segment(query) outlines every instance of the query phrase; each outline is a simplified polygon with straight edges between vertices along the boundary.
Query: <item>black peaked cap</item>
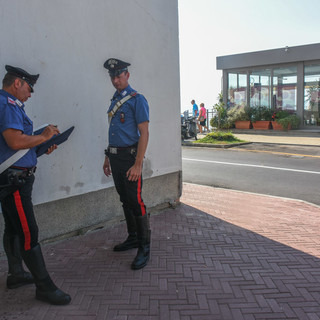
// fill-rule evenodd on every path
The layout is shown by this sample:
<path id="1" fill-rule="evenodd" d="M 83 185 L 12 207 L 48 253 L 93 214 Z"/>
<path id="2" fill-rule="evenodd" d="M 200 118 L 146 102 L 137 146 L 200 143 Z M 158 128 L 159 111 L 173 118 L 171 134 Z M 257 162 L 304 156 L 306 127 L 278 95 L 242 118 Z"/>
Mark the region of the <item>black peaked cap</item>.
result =
<path id="1" fill-rule="evenodd" d="M 33 92 L 33 87 L 34 85 L 37 81 L 39 77 L 39 74 L 35 75 L 32 75 L 30 74 L 26 71 L 20 68 L 11 66 L 10 65 L 6 65 L 5 68 L 8 73 L 13 75 L 27 82 L 31 89 L 31 92 Z"/>
<path id="2" fill-rule="evenodd" d="M 115 76 L 119 75 L 124 71 L 126 71 L 128 66 L 130 66 L 130 63 L 117 59 L 113 58 L 109 58 L 111 59 L 106 60 L 104 64 L 104 66 L 109 72 L 110 76 Z"/>

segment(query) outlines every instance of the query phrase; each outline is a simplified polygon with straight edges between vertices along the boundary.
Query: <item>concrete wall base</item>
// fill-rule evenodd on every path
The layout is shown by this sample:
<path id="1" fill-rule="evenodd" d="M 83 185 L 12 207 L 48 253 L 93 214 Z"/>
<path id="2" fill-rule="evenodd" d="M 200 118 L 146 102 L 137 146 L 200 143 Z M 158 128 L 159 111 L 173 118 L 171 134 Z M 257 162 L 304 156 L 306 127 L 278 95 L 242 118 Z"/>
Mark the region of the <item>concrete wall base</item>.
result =
<path id="1" fill-rule="evenodd" d="M 86 233 L 87 231 L 105 227 L 112 224 L 117 223 L 124 219 L 122 208 L 118 195 L 114 187 L 113 187 L 68 198 L 50 202 L 34 206 L 35 213 L 39 229 L 39 238 L 40 242 L 48 242 L 67 238 Z M 175 205 L 179 200 L 182 190 L 182 176 L 181 172 L 176 172 L 167 174 L 144 180 L 142 197 L 147 207 L 148 212 L 154 212 L 169 206 Z M 0 239 L 2 240 L 4 225 L 3 219 L 1 219 L 0 228 Z M 4 253 L 2 241 L 0 241 L 0 255 Z"/>

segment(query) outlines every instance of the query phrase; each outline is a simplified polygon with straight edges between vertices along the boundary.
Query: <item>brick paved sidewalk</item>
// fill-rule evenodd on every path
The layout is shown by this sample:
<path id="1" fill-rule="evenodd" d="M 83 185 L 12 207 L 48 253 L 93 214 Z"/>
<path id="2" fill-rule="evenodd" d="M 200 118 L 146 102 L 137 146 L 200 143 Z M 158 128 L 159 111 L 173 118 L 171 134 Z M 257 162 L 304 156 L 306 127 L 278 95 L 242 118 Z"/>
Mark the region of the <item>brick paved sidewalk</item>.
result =
<path id="1" fill-rule="evenodd" d="M 73 299 L 69 306 L 51 306 L 35 300 L 33 286 L 10 290 L 5 289 L 6 271 L 6 261 L 0 260 L 0 320 L 22 319 L 29 320 L 37 319 L 82 320 L 100 319 L 129 320 L 181 319 L 185 320 L 244 319 L 320 319 L 320 208 L 303 202 L 188 184 L 184 184 L 182 204 L 175 209 L 167 209 L 151 217 L 152 233 L 152 259 L 147 267 L 138 271 L 130 271 L 130 264 L 135 254 L 134 250 L 122 253 L 112 252 L 113 245 L 125 237 L 125 224 L 120 224 L 57 243 L 44 246 L 44 251 L 49 271 L 57 284 L 72 295 Z"/>

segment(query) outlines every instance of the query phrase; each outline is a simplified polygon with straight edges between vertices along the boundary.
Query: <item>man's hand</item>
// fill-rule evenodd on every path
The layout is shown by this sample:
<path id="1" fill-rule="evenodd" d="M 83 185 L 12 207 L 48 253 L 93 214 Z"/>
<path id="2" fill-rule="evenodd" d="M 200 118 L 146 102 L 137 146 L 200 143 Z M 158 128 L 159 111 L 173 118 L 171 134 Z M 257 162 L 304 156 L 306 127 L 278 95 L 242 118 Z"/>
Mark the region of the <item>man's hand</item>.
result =
<path id="1" fill-rule="evenodd" d="M 129 181 L 138 181 L 141 176 L 142 170 L 142 164 L 140 165 L 136 163 L 127 171 L 126 175 Z"/>
<path id="2" fill-rule="evenodd" d="M 105 157 L 105 160 L 103 165 L 103 169 L 104 173 L 107 177 L 111 175 L 112 174 L 110 165 L 109 158 L 107 157 Z"/>
<path id="3" fill-rule="evenodd" d="M 58 134 L 60 133 L 59 129 L 55 126 L 50 124 L 46 127 L 45 128 L 41 134 L 46 140 L 48 140 L 53 137 L 53 136 Z"/>
<path id="4" fill-rule="evenodd" d="M 48 149 L 46 153 L 48 155 L 54 151 L 56 148 L 57 150 L 57 145 L 55 144 L 49 148 Z"/>
<path id="5" fill-rule="evenodd" d="M 149 124 L 148 121 L 146 121 L 139 124 L 138 125 L 138 129 L 140 133 L 140 137 L 139 139 L 136 158 L 135 163 L 127 172 L 126 175 L 129 181 L 137 181 L 140 179 L 142 172 L 143 161 L 147 146 L 148 142 L 149 134 L 148 128 Z"/>

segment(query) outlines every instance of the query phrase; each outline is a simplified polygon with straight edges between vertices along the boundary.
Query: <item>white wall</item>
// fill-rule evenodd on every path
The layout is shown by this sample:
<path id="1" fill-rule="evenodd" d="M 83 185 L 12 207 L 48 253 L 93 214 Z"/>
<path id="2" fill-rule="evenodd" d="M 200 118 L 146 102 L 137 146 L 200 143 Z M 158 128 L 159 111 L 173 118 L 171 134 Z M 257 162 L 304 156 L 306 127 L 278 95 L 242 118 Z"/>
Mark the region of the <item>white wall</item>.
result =
<path id="1" fill-rule="evenodd" d="M 145 161 L 144 170 L 145 178 L 181 171 L 180 125 L 179 64 L 178 39 L 178 15 L 177 0 L 20 0 L 0 0 L 1 13 L 0 24 L 0 74 L 2 79 L 5 73 L 4 65 L 8 64 L 26 69 L 29 73 L 41 73 L 32 98 L 26 104 L 26 112 L 34 122 L 35 127 L 45 123 L 57 124 L 62 131 L 74 124 L 75 129 L 69 140 L 50 156 L 43 155 L 39 160 L 33 199 L 35 204 L 39 204 L 72 196 L 79 195 L 113 186 L 112 178 L 107 178 L 103 175 L 102 167 L 107 140 L 107 108 L 114 90 L 103 64 L 107 58 L 114 57 L 130 62 L 130 83 L 133 88 L 144 94 L 150 104 L 150 139 Z"/>

